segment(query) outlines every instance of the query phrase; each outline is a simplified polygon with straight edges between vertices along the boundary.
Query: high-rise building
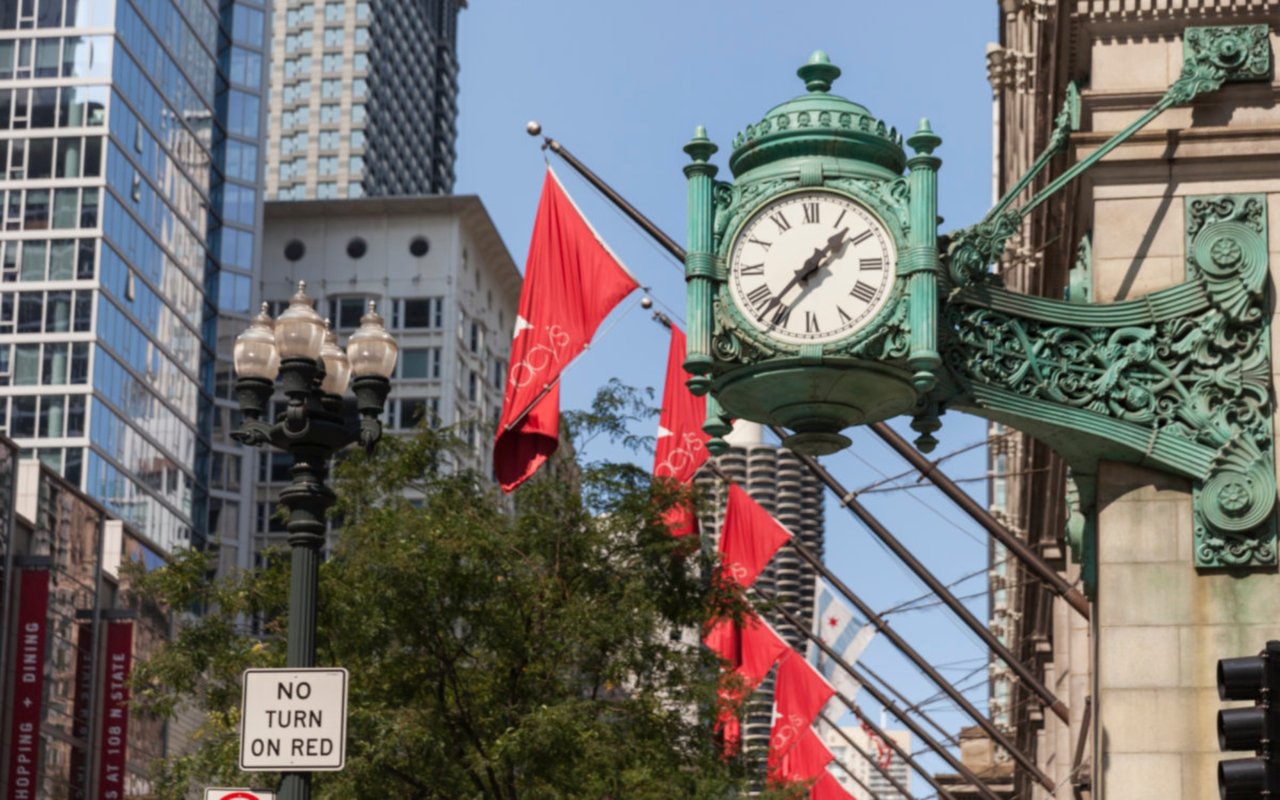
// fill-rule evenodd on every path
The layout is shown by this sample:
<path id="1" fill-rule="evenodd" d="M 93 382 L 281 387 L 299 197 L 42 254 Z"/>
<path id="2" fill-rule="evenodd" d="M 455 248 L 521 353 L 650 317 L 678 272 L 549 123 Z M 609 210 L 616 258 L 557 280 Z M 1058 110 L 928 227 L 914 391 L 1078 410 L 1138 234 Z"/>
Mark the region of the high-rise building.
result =
<path id="1" fill-rule="evenodd" d="M 836 761 L 828 769 L 841 785 L 854 797 L 866 796 L 866 789 L 882 800 L 906 800 L 906 796 L 901 793 L 876 769 L 847 742 L 851 739 L 864 753 L 880 759 L 885 771 L 904 787 L 910 790 L 910 768 L 897 754 L 890 754 L 885 743 L 879 743 L 874 736 L 859 726 L 840 726 L 838 731 L 826 726 L 820 726 L 824 741 Z M 904 730 L 884 730 L 886 734 L 900 747 L 907 752 L 911 752 L 911 733 Z"/>
<path id="2" fill-rule="evenodd" d="M 372 301 L 399 345 L 399 358 L 382 423 L 389 433 L 411 431 L 423 418 L 431 424 L 455 425 L 468 450 L 463 465 L 492 475 L 491 442 L 499 416 L 522 278 L 481 201 L 476 196 L 443 196 L 267 203 L 262 296 L 274 317 L 285 307 L 301 280 L 342 341 L 357 327 Z M 280 543 L 283 525 L 275 514 L 278 492 L 289 480 L 290 455 L 263 451 L 257 457 L 254 528 L 265 543 Z"/>
<path id="3" fill-rule="evenodd" d="M 23 448 L 130 524 L 161 550 L 204 543 L 208 537 L 216 333 L 219 313 L 247 314 L 260 230 L 261 141 L 268 19 L 264 3 L 247 0 L 0 0 L 0 190 L 3 218 L 0 249 L 0 427 Z"/>
<path id="4" fill-rule="evenodd" d="M 740 419 L 726 439 L 731 447 L 715 459 L 720 470 L 816 555 L 821 558 L 824 552 L 824 523 L 823 486 L 790 451 L 764 441 L 762 425 Z M 789 613 L 811 626 L 813 614 L 815 571 L 789 547 L 778 551 L 753 586 L 762 596 L 776 598 Z M 765 680 L 747 703 L 743 718 L 743 746 L 747 753 L 761 755 L 766 751 L 772 719 L 773 676 Z M 697 480 L 711 501 L 708 514 L 699 523 L 717 538 L 722 526 L 728 487 L 717 477 L 703 470 Z M 803 632 L 795 630 L 780 614 L 767 620 L 793 648 L 802 653 L 807 652 L 807 640 Z"/>
<path id="5" fill-rule="evenodd" d="M 457 105 L 456 22 L 467 0 L 279 0 L 275 9 L 267 183 L 268 198 L 283 200 L 321 199 L 449 193 L 453 188 Z"/>

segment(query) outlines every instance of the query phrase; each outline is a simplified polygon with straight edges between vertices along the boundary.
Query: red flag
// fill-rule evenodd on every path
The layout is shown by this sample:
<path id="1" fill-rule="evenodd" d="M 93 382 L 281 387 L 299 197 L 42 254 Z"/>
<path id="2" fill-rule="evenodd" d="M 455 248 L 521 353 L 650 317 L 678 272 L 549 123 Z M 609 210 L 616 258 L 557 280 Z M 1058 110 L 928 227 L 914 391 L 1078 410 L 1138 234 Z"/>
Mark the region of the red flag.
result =
<path id="1" fill-rule="evenodd" d="M 770 735 L 769 756 L 771 763 L 785 754 L 810 727 L 825 704 L 834 694 L 834 690 L 804 657 L 790 650 L 781 660 L 775 682 L 775 702 L 777 717 Z"/>
<path id="2" fill-rule="evenodd" d="M 791 649 L 766 623 L 753 614 L 748 614 L 740 628 L 730 619 L 718 620 L 711 625 L 703 639 L 706 646 L 731 665 L 733 678 L 723 681 L 718 693 L 719 698 L 715 730 L 721 734 L 726 758 L 736 752 L 741 741 L 741 731 L 738 716 L 738 709 L 743 699 L 759 685 L 778 659 Z"/>
<path id="3" fill-rule="evenodd" d="M 745 618 L 740 635 L 741 658 L 737 671 L 753 689 L 765 678 L 777 660 L 792 652 L 786 642 L 782 640 L 774 630 L 757 616 L 752 614 Z"/>
<path id="4" fill-rule="evenodd" d="M 820 775 L 811 789 L 810 800 L 854 800 L 853 796 L 844 788 L 833 774 L 824 770 Z"/>
<path id="5" fill-rule="evenodd" d="M 731 619 L 723 618 L 712 623 L 704 634 L 703 641 L 707 647 L 735 668 L 741 663 L 741 639 L 738 626 Z"/>
<path id="6" fill-rule="evenodd" d="M 494 447 L 494 469 L 503 490 L 509 493 L 530 477 L 558 447 L 559 400 L 558 379 L 565 366 L 586 348 L 602 320 L 637 284 L 578 211 L 551 170 L 547 169 L 532 236 L 514 334 L 502 416 Z"/>
<path id="7" fill-rule="evenodd" d="M 775 760 L 771 751 L 770 758 L 770 776 L 776 782 L 807 782 L 819 777 L 826 771 L 826 767 L 833 759 L 832 755 L 812 728 L 806 726 L 799 734 L 795 743 L 779 758 Z"/>
<path id="8" fill-rule="evenodd" d="M 706 399 L 689 392 L 682 364 L 685 357 L 686 339 L 682 331 L 673 326 L 668 359 L 653 471 L 655 478 L 666 478 L 681 484 L 689 482 L 709 456 L 706 444 L 710 437 L 701 430 L 705 419 Z M 691 509 L 682 504 L 669 509 L 663 516 L 673 537 L 696 533 L 696 517 Z"/>
<path id="9" fill-rule="evenodd" d="M 778 523 L 736 483 L 730 486 L 723 527 L 717 550 L 722 554 L 723 570 L 735 583 L 745 588 L 750 586 L 767 565 L 775 552 L 790 539 L 791 534 Z"/>

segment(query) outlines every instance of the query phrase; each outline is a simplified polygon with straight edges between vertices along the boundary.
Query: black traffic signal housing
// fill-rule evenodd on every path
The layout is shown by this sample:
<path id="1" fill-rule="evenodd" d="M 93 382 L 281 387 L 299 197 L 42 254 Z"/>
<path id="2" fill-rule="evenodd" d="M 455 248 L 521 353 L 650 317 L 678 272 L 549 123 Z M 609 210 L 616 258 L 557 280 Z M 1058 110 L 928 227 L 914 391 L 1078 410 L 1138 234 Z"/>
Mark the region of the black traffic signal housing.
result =
<path id="1" fill-rule="evenodd" d="M 1221 800 L 1256 800 L 1260 798 L 1280 798 L 1280 641 L 1270 641 L 1258 656 L 1219 659 L 1217 669 L 1217 681 L 1220 700 L 1253 700 L 1254 707 L 1219 709 L 1217 726 L 1220 749 L 1224 751 L 1255 751 L 1255 757 L 1219 762 L 1218 781 Z"/>

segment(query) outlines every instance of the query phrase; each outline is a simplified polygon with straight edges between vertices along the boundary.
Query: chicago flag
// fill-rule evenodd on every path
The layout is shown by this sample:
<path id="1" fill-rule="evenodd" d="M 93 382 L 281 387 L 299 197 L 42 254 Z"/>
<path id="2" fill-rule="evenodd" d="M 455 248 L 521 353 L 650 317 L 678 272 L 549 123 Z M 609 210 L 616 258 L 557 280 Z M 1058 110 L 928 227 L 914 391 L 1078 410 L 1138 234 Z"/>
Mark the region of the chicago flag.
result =
<path id="1" fill-rule="evenodd" d="M 532 235 L 514 334 L 502 415 L 494 447 L 494 471 L 504 491 L 512 491 L 531 476 L 557 448 L 559 429 L 559 379 L 563 369 L 587 347 L 603 318 L 638 285 L 578 211 L 552 171 L 548 167 Z"/>
<path id="2" fill-rule="evenodd" d="M 814 634 L 825 644 L 829 646 L 848 664 L 854 665 L 871 640 L 875 632 L 872 625 L 856 625 L 853 613 L 820 578 L 815 578 L 814 595 Z M 855 698 L 861 687 L 857 681 L 853 678 L 819 647 L 811 641 L 808 652 L 810 662 L 837 690 L 851 700 Z"/>

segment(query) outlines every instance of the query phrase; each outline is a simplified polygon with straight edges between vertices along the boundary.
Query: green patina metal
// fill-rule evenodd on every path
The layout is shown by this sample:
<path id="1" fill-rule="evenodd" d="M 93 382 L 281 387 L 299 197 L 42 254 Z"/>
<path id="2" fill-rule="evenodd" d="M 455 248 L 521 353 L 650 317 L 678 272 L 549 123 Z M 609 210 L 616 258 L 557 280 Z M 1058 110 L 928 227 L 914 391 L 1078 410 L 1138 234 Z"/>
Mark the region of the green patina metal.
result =
<path id="1" fill-rule="evenodd" d="M 1266 79 L 1272 69 L 1265 25 L 1187 29 L 1182 75 L 1150 111 L 1018 206 L 1018 197 L 1065 147 L 1080 118 L 1079 94 L 1071 86 L 1045 153 L 980 222 L 951 236 L 943 257 L 937 233 L 937 136 L 925 120 L 907 140 L 859 105 L 829 92 L 840 71 L 819 51 L 798 72 L 808 92 L 776 107 L 735 137 L 729 163 L 735 182 L 714 181 L 713 146 L 700 127 L 690 144 L 688 280 L 690 388 L 711 395 L 707 425 L 713 451 L 722 449 L 728 418 L 743 418 L 783 426 L 794 432 L 783 444 L 816 455 L 848 446 L 844 428 L 909 414 L 922 451 L 932 450 L 943 411 L 954 407 L 1014 426 L 1054 446 L 1072 468 L 1069 540 L 1090 585 L 1095 574 L 1094 496 L 1099 461 L 1119 459 L 1189 477 L 1194 489 L 1197 567 L 1252 567 L 1276 564 L 1275 479 L 1270 370 L 1265 197 L 1244 195 L 1187 198 L 1187 281 L 1138 299 L 1104 304 L 1090 302 L 1091 247 L 1087 236 L 1082 240 L 1065 301 L 1008 292 L 988 269 L 1027 214 L 1163 111 L 1231 81 Z M 887 298 L 867 323 L 837 337 L 798 343 L 747 317 L 727 289 L 737 235 L 781 196 L 818 190 L 855 201 L 892 239 L 897 258 Z M 787 284 L 807 283 L 823 259 L 819 247 Z"/>

